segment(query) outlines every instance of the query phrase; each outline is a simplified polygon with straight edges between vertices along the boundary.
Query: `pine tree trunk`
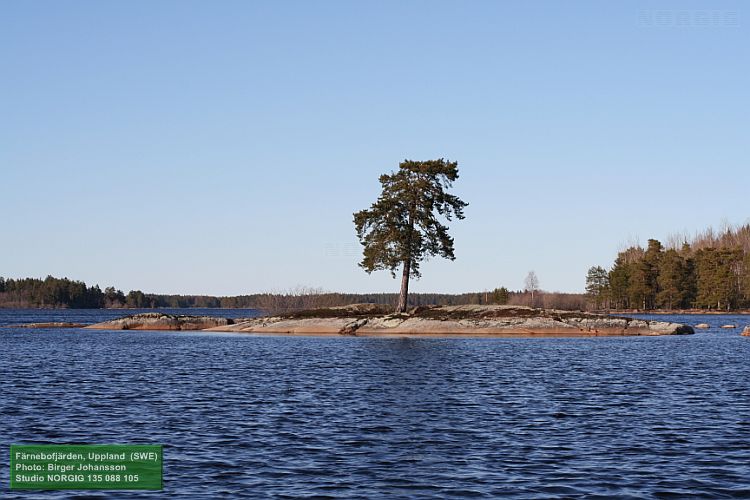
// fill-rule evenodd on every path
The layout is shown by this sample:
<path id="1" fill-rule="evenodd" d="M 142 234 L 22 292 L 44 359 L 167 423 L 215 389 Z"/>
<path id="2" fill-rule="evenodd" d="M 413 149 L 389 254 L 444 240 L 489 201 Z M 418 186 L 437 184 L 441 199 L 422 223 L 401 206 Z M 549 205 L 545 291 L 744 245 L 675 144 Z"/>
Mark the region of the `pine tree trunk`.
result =
<path id="1" fill-rule="evenodd" d="M 412 247 L 412 239 L 414 228 L 414 214 L 416 211 L 416 203 L 408 215 L 408 225 L 409 229 L 407 241 L 408 257 L 403 262 L 402 280 L 399 298 L 399 300 L 396 311 L 398 313 L 402 313 L 406 312 L 407 306 L 409 280 L 410 278 L 411 251 Z"/>
<path id="2" fill-rule="evenodd" d="M 396 312 L 401 313 L 406 312 L 407 307 L 408 291 L 410 272 L 410 260 L 405 260 L 403 264 L 403 269 L 401 286 L 398 305 L 396 311 Z"/>

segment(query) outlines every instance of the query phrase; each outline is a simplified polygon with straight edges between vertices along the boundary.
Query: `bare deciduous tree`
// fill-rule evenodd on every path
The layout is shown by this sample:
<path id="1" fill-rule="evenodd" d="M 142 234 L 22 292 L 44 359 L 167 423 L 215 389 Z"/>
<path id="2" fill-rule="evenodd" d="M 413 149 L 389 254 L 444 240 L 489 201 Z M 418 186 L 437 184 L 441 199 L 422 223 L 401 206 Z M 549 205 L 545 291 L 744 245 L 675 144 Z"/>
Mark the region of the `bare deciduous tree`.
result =
<path id="1" fill-rule="evenodd" d="M 525 279 L 525 290 L 531 293 L 531 306 L 534 307 L 534 296 L 535 292 L 539 290 L 539 281 L 537 276 L 534 270 L 530 270 Z"/>

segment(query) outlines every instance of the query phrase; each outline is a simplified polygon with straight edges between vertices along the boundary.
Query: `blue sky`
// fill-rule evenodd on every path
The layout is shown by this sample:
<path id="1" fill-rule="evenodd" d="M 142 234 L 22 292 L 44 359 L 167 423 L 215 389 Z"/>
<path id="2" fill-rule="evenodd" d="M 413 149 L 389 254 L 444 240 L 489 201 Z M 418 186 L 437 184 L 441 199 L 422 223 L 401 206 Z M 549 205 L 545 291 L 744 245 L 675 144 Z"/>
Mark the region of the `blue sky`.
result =
<path id="1" fill-rule="evenodd" d="M 456 292 L 522 286 L 527 271 L 535 269 L 544 290 L 581 291 L 589 265 L 609 265 L 623 243 L 729 223 L 748 222 L 750 45 L 748 8 L 741 2 L 369 2 L 0 1 L 0 187 L 2 194 L 0 275 L 15 277 L 55 275 L 150 292 L 234 294 L 312 286 L 334 291 L 395 291 L 399 285 L 386 273 L 367 274 L 357 267 L 359 252 L 351 217 L 378 197 L 378 175 L 396 168 L 400 160 L 446 158 L 458 161 L 461 174 L 454 191 L 470 203 L 464 221 L 452 224 L 457 260 L 428 262 L 413 291 Z"/>

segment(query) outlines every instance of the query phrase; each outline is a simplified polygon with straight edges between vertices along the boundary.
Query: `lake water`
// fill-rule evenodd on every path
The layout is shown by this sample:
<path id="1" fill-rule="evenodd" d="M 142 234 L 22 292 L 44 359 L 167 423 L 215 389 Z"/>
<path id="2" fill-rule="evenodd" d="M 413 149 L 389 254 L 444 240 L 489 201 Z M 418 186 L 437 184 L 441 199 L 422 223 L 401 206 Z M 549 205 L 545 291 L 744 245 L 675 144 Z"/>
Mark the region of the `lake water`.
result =
<path id="1" fill-rule="evenodd" d="M 739 337 L 750 316 L 657 317 L 713 325 L 693 336 L 553 339 L 407 339 L 259 337 L 246 335 L 173 332 L 0 329 L 0 498 L 152 498 L 166 493 L 175 498 L 433 498 L 666 497 L 750 498 L 750 337 Z M 16 492 L 9 490 L 8 447 L 12 443 L 152 443 L 165 445 L 164 492 Z M 37 321 L 97 321 L 122 315 L 123 311 L 0 311 L 0 325 Z M 249 316 L 253 311 L 209 310 L 210 315 Z M 717 328 L 735 322 L 735 331 Z"/>

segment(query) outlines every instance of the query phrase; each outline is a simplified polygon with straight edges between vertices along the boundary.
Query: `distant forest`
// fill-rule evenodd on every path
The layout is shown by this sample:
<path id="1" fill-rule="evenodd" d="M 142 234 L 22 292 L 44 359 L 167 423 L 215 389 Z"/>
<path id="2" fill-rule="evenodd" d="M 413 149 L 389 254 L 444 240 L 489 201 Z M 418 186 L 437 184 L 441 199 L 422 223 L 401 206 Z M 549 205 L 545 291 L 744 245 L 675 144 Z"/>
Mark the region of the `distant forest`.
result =
<path id="1" fill-rule="evenodd" d="M 655 310 L 662 309 L 686 309 L 731 310 L 750 308 L 750 224 L 735 227 L 728 226 L 718 232 L 710 228 L 690 238 L 684 235 L 673 235 L 668 240 L 666 246 L 656 239 L 649 239 L 646 249 L 637 244 L 619 252 L 612 266 L 608 271 L 599 265 L 589 269 L 586 280 L 586 290 L 595 307 L 619 309 Z"/>
<path id="2" fill-rule="evenodd" d="M 646 248 L 636 244 L 619 252 L 613 264 L 608 270 L 600 266 L 590 267 L 586 277 L 586 294 L 535 291 L 534 295 L 527 291 L 510 291 L 505 286 L 488 291 L 457 294 L 415 293 L 409 295 L 409 305 L 510 304 L 569 310 L 631 309 L 644 310 L 699 309 L 723 311 L 750 308 L 750 224 L 716 231 L 710 228 L 694 236 L 672 235 L 665 244 L 655 239 L 649 239 Z M 177 295 L 151 294 L 136 290 L 125 293 L 113 287 L 86 286 L 85 282 L 49 276 L 44 279 L 33 278 L 13 279 L 0 277 L 0 307 L 71 308 L 243 308 L 276 311 L 335 306 L 356 303 L 372 303 L 396 305 L 398 293 L 349 294 L 324 292 L 318 289 L 301 288 L 280 293 L 261 293 L 237 296 Z"/>
<path id="3" fill-rule="evenodd" d="M 8 279 L 0 277 L 0 307 L 68 308 L 245 308 L 278 311 L 343 305 L 357 303 L 373 303 L 395 305 L 398 299 L 398 293 L 350 294 L 325 292 L 317 289 L 301 288 L 282 293 L 263 293 L 247 295 L 220 297 L 201 295 L 173 295 L 151 294 L 136 290 L 125 293 L 112 287 L 101 290 L 98 285 L 87 286 L 84 282 L 49 276 L 44 279 L 29 278 L 19 279 Z M 415 293 L 409 296 L 409 306 L 426 305 L 500 304 L 531 305 L 531 293 L 523 291 L 511 291 L 502 286 L 491 291 L 457 294 Z M 582 294 L 552 293 L 536 291 L 533 298 L 533 306 L 572 310 L 586 309 L 587 297 Z"/>

